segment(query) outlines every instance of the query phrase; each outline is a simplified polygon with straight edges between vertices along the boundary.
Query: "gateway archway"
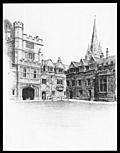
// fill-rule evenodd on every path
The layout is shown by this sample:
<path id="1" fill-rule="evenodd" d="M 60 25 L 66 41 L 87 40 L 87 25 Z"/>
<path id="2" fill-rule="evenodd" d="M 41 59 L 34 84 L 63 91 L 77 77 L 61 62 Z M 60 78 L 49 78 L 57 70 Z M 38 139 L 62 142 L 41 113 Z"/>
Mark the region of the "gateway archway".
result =
<path id="1" fill-rule="evenodd" d="M 22 90 L 22 94 L 23 100 L 29 99 L 32 100 L 34 99 L 34 89 L 30 87 L 27 87 Z"/>

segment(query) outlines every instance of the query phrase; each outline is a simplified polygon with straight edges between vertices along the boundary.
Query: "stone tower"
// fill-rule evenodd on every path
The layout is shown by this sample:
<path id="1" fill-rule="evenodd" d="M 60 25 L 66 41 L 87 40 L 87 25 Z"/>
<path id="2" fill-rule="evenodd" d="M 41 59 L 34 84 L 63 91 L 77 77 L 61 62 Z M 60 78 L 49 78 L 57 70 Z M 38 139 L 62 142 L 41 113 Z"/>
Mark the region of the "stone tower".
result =
<path id="1" fill-rule="evenodd" d="M 14 57 L 13 54 L 14 56 L 13 49 L 14 38 L 13 40 L 14 35 L 13 37 L 14 33 L 13 27 L 10 21 L 6 19 L 4 21 L 4 36 L 3 34 L 4 38 L 3 40 L 5 49 L 4 48 L 5 53 L 9 58 L 8 59 L 9 65 L 11 68 L 14 59 L 12 58 Z"/>
<path id="2" fill-rule="evenodd" d="M 14 44 L 15 58 L 15 64 L 19 64 L 20 59 L 22 59 L 23 53 L 23 30 L 24 26 L 23 23 L 15 21 L 13 24 L 14 32 L 14 40 L 15 40 Z"/>

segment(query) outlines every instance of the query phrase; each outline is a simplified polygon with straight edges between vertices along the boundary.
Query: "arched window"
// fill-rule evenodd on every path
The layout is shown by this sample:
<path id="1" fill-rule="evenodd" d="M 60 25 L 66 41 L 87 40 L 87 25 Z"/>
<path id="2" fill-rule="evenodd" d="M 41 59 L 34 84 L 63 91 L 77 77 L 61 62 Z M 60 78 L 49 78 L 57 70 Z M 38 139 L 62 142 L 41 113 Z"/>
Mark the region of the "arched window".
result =
<path id="1" fill-rule="evenodd" d="M 13 89 L 12 91 L 12 95 L 15 95 L 15 90 Z"/>
<path id="2" fill-rule="evenodd" d="M 45 66 L 43 66 L 43 71 L 45 71 Z"/>
<path id="3" fill-rule="evenodd" d="M 26 68 L 24 68 L 23 71 L 23 77 L 26 77 Z"/>
<path id="4" fill-rule="evenodd" d="M 36 70 L 34 70 L 34 78 L 36 78 Z"/>
<path id="5" fill-rule="evenodd" d="M 49 71 L 53 71 L 53 67 L 49 67 Z"/>

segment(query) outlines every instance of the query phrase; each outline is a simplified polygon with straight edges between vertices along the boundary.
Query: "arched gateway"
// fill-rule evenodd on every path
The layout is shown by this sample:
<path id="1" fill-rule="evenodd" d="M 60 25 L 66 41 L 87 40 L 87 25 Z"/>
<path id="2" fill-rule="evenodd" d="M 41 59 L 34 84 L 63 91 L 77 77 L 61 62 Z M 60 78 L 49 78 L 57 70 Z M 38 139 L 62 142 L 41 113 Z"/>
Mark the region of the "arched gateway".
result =
<path id="1" fill-rule="evenodd" d="M 32 100 L 34 99 L 34 89 L 30 87 L 27 87 L 22 90 L 22 94 L 23 100 L 29 99 Z"/>

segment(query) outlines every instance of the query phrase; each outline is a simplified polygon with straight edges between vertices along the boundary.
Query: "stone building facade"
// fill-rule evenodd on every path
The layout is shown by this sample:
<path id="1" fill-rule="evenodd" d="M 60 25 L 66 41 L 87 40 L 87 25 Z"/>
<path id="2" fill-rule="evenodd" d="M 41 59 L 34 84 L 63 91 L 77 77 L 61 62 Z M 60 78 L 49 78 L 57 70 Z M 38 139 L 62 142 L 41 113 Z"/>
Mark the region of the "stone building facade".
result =
<path id="1" fill-rule="evenodd" d="M 50 96 L 50 92 L 54 94 L 54 97 L 59 91 L 56 87 L 53 80 L 55 80 L 60 77 L 60 78 L 64 80 L 64 84 L 63 82 L 62 87 L 60 94 L 66 90 L 66 86 L 65 81 L 66 83 L 66 77 L 64 73 L 65 68 L 61 61 L 56 63 L 57 64 L 53 63 L 53 67 L 52 72 L 51 72 L 47 70 L 49 63 L 51 67 L 51 65 L 52 61 L 50 59 L 46 67 L 46 61 L 48 60 L 43 60 L 41 55 L 42 55 L 43 40 L 39 38 L 39 36 L 34 37 L 30 35 L 24 34 L 24 24 L 20 22 L 15 22 L 14 21 L 13 26 L 10 21 L 6 19 L 4 22 L 5 43 L 5 53 L 7 54 L 9 62 L 9 69 L 8 78 L 10 78 L 11 85 L 9 85 L 9 95 L 11 99 L 18 99 L 22 100 L 31 99 L 31 100 L 36 99 L 34 100 L 43 99 L 47 99 L 47 97 L 51 97 Z M 61 64 L 62 66 L 62 72 L 58 74 L 56 70 Z M 47 78 L 47 84 L 42 83 L 43 78 Z M 51 84 L 50 80 L 54 83 L 54 87 L 48 84 L 50 83 Z M 64 98 L 65 94 L 61 94 L 61 98 L 63 96 Z M 48 95 L 49 92 L 49 96 Z"/>
<path id="2" fill-rule="evenodd" d="M 53 100 L 57 99 L 61 99 L 66 97 L 66 77 L 65 73 L 66 69 L 66 65 L 63 64 L 60 58 L 57 59 L 59 60 L 55 63 L 53 63 L 51 59 L 45 60 L 43 61 L 42 66 L 41 81 L 42 81 L 41 83 L 41 87 L 42 99 L 53 99 Z"/>
<path id="3" fill-rule="evenodd" d="M 90 100 L 101 101 L 114 101 L 116 98 L 116 84 L 115 65 L 116 63 L 115 56 L 109 56 L 108 51 L 108 47 L 106 50 L 106 57 L 104 57 L 100 43 L 99 44 L 97 39 L 96 24 L 96 20 L 94 20 L 94 22 L 92 38 L 90 46 L 88 44 L 88 48 L 84 59 L 80 59 L 80 62 L 71 62 L 69 68 L 66 73 L 67 88 L 66 89 L 67 98 Z"/>

